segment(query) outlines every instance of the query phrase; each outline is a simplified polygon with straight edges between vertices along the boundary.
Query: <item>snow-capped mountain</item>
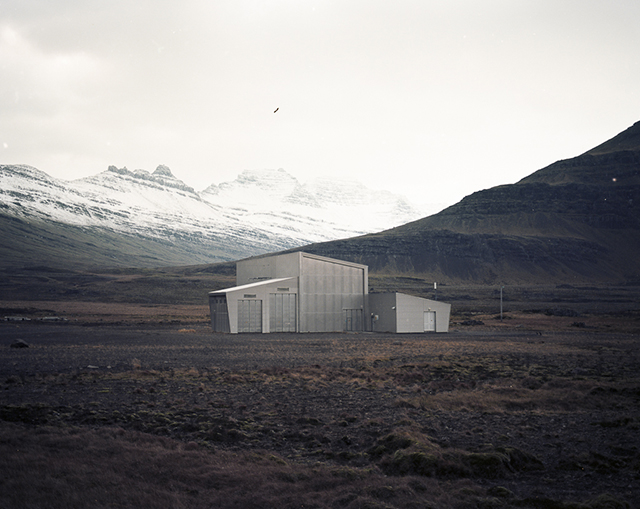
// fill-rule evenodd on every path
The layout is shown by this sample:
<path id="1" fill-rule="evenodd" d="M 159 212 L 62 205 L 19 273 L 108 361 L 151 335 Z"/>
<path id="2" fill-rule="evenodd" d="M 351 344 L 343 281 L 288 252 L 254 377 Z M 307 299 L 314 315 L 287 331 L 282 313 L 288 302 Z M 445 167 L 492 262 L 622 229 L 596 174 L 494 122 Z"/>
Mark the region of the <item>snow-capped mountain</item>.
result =
<path id="1" fill-rule="evenodd" d="M 174 176 L 168 167 L 160 165 L 153 173 L 111 166 L 105 171 L 93 176 L 72 181 L 58 180 L 35 168 L 24 165 L 0 165 L 0 210 L 4 215 L 22 219 L 54 222 L 81 228 L 120 234 L 130 237 L 151 239 L 193 254 L 193 263 L 222 261 L 291 248 L 311 243 L 348 237 L 382 230 L 414 220 L 424 215 L 402 197 L 385 191 L 374 191 L 354 182 L 339 182 L 322 179 L 303 184 L 284 170 L 245 170 L 235 180 L 210 186 L 202 192 L 198 192 Z"/>
<path id="2" fill-rule="evenodd" d="M 404 198 L 386 191 L 369 190 L 358 182 L 317 179 L 307 184 L 302 184 L 283 169 L 275 170 L 244 170 L 234 181 L 210 186 L 201 193 L 202 200 L 235 211 L 247 221 L 257 220 L 272 225 L 279 223 L 289 224 L 293 216 L 302 221 L 310 221 L 309 226 L 304 228 L 305 235 L 313 242 L 379 231 L 406 223 L 423 215 Z M 322 225 L 322 230 L 315 229 Z"/>

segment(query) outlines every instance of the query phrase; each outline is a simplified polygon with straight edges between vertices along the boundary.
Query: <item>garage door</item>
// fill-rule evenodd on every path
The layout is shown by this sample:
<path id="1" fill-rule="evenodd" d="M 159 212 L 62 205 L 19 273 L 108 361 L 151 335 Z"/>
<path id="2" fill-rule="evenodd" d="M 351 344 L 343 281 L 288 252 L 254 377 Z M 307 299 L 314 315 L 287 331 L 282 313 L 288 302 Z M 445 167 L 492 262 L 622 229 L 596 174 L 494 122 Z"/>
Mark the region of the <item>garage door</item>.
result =
<path id="1" fill-rule="evenodd" d="M 269 298 L 270 332 L 296 332 L 296 294 L 288 293 L 278 293 L 276 294 L 270 294 Z"/>
<path id="2" fill-rule="evenodd" d="M 262 332 L 262 300 L 238 300 L 238 333 L 253 332 Z"/>

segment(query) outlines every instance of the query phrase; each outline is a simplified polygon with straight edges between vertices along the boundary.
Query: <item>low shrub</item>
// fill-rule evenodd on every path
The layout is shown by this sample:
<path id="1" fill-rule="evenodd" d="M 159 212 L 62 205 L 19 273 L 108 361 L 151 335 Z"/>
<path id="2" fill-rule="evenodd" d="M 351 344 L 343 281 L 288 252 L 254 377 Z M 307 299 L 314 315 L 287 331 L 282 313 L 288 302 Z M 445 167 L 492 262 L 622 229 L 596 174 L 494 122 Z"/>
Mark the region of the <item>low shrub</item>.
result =
<path id="1" fill-rule="evenodd" d="M 501 447 L 482 452 L 469 452 L 455 449 L 449 450 L 440 448 L 430 443 L 428 447 L 414 442 L 404 447 L 399 447 L 393 452 L 389 451 L 379 462 L 380 468 L 388 475 L 406 476 L 413 475 L 428 477 L 451 478 L 478 478 L 493 479 L 506 477 L 511 473 L 523 471 L 538 470 L 545 468 L 543 463 L 533 455 L 515 448 L 505 448 Z M 374 450 L 373 456 L 381 453 L 380 444 Z"/>

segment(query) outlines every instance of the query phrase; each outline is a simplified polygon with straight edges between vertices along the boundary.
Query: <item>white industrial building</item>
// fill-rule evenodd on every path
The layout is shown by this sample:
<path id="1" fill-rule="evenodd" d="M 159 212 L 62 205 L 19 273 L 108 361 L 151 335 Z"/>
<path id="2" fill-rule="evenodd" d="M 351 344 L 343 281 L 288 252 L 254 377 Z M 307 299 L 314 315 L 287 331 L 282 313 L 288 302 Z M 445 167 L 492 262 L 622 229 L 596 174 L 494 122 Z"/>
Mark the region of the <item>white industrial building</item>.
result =
<path id="1" fill-rule="evenodd" d="M 327 332 L 350 331 L 407 332 L 448 332 L 450 304 L 399 293 L 368 294 L 368 266 L 300 252 L 237 261 L 236 287 L 210 292 L 209 299 L 212 326 L 215 331 L 235 333 L 250 332 Z"/>

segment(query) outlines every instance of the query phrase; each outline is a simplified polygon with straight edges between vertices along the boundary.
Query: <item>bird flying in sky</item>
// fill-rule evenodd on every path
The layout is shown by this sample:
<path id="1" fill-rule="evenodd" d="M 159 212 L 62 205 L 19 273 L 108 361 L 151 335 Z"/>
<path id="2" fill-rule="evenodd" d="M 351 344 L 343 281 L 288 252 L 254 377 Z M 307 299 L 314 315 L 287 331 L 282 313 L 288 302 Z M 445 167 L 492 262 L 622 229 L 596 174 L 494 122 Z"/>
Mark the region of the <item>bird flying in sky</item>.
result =
<path id="1" fill-rule="evenodd" d="M 277 107 L 274 111 L 275 114 L 279 109 L 279 107 Z"/>

